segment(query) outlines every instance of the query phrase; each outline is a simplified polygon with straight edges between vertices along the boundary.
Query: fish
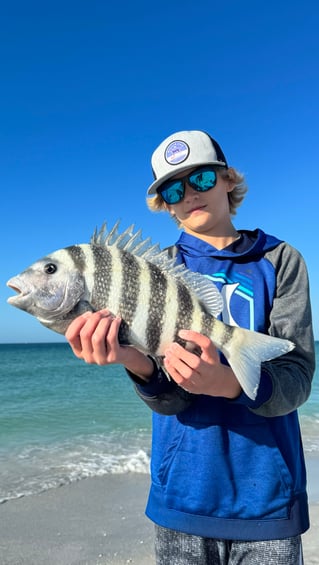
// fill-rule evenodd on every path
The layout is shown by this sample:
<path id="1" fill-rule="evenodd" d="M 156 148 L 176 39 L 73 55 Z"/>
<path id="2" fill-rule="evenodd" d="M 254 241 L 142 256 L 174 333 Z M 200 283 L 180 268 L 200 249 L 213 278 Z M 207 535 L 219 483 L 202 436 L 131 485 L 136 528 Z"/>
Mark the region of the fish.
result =
<path id="1" fill-rule="evenodd" d="M 202 274 L 192 272 L 183 264 L 179 264 L 157 244 L 153 245 L 150 238 L 142 238 L 142 230 L 135 230 L 134 224 L 119 232 L 120 221 L 116 223 L 109 231 L 105 222 L 99 230 L 95 229 L 89 243 L 76 244 L 52 252 L 9 280 L 6 285 L 17 293 L 7 299 L 8 303 L 35 316 L 42 325 L 63 335 L 72 321 L 83 312 L 107 309 L 115 316 L 121 317 L 119 340 L 120 344 L 134 346 L 146 354 L 163 360 L 167 346 L 175 341 L 186 347 L 190 345 L 178 336 L 179 329 L 194 330 L 209 337 L 217 349 L 223 354 L 236 376 L 242 388 L 249 398 L 255 400 L 259 387 L 261 363 L 278 357 L 292 350 L 295 345 L 289 340 L 271 336 L 225 323 L 218 317 L 223 308 L 223 298 L 214 283 Z"/>

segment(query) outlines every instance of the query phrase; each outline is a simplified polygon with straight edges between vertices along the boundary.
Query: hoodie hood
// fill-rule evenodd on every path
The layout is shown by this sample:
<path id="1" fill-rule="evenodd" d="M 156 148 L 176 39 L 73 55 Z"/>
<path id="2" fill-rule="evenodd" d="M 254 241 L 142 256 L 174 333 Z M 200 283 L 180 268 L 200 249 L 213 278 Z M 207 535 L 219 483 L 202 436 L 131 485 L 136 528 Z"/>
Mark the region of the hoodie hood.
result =
<path id="1" fill-rule="evenodd" d="M 278 238 L 264 233 L 261 229 L 256 229 L 252 231 L 248 230 L 239 230 L 240 238 L 222 250 L 217 249 L 204 241 L 183 231 L 180 237 L 176 244 L 178 250 L 184 257 L 211 258 L 222 260 L 227 259 L 255 260 L 263 256 L 267 252 L 278 246 L 282 242 Z"/>

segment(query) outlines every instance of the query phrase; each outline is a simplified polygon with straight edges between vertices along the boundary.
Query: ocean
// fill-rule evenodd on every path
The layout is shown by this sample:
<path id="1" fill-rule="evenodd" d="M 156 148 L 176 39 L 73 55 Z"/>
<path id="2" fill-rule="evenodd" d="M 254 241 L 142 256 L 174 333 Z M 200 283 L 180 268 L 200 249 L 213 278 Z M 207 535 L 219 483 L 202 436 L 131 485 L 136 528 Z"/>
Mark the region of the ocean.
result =
<path id="1" fill-rule="evenodd" d="M 50 343 L 46 344 L 0 344 L 0 502 L 36 493 L 87 477 L 99 476 L 109 473 L 149 473 L 151 441 L 151 411 L 135 394 L 132 384 L 121 366 L 100 367 L 88 365 L 74 357 L 68 343 Z M 311 397 L 299 410 L 302 433 L 306 457 L 319 457 L 319 369 L 318 362 Z M 319 359 L 319 342 L 316 342 L 316 358 Z"/>

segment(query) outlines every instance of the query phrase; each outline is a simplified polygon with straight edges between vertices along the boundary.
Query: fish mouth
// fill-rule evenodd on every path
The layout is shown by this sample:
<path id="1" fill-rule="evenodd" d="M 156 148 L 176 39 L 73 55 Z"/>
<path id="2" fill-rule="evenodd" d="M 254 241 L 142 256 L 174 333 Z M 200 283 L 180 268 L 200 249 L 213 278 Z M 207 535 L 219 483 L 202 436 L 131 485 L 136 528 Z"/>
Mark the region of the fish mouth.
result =
<path id="1" fill-rule="evenodd" d="M 15 279 L 11 279 L 7 282 L 7 286 L 17 293 L 16 295 L 12 296 L 9 297 L 7 301 L 11 304 L 14 304 L 23 300 L 29 295 L 31 291 L 28 289 L 23 289 L 18 285 L 16 280 Z"/>

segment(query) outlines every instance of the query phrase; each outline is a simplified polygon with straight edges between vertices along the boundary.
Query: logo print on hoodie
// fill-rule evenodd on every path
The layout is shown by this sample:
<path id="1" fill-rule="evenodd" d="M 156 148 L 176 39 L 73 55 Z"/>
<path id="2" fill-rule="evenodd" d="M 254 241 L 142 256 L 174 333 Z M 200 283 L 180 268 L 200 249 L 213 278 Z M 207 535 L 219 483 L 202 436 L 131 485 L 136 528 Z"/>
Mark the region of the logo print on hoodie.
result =
<path id="1" fill-rule="evenodd" d="M 247 277 L 238 276 L 238 279 L 242 279 L 242 281 L 237 280 L 237 282 L 231 280 L 225 272 L 221 271 L 210 276 L 206 275 L 209 279 L 213 281 L 219 289 L 222 295 L 224 302 L 224 306 L 221 315 L 223 322 L 238 327 L 240 326 L 236 320 L 236 311 L 239 309 L 248 309 L 249 327 L 247 328 L 254 331 L 254 298 L 251 283 Z"/>

